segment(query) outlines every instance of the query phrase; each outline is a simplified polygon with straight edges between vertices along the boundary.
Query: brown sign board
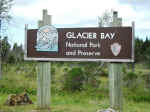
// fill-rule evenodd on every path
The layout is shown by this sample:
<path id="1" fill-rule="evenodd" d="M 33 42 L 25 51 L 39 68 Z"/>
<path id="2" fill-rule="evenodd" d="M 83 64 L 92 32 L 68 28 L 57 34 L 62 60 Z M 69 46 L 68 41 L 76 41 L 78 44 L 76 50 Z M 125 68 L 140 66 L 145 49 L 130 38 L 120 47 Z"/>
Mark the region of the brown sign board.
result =
<path id="1" fill-rule="evenodd" d="M 53 32 L 49 33 L 45 33 L 50 31 L 43 29 L 44 33 L 40 32 L 39 29 L 26 29 L 26 36 L 25 43 L 26 47 L 25 60 L 29 60 L 48 61 L 94 61 L 115 62 L 134 62 L 134 47 L 133 28 L 131 27 L 104 27 L 100 28 L 52 28 Z"/>

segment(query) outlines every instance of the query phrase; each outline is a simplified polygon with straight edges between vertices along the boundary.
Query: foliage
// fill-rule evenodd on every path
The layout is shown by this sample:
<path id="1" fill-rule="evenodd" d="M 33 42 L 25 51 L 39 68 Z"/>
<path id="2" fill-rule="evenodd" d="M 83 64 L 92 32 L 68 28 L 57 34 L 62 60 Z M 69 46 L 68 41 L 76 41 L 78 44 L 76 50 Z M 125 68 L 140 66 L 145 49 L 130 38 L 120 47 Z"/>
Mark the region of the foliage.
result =
<path id="1" fill-rule="evenodd" d="M 143 52 L 142 48 L 143 44 L 144 43 L 142 39 L 136 38 L 135 41 L 135 61 L 137 62 L 142 61 L 143 56 L 141 55 Z"/>
<path id="2" fill-rule="evenodd" d="M 1 19 L 5 19 L 9 20 L 11 17 L 9 14 L 9 12 L 11 8 L 13 0 L 0 0 L 0 21 Z"/>
<path id="3" fill-rule="evenodd" d="M 128 72 L 124 78 L 126 80 L 133 80 L 137 78 L 137 74 L 133 72 Z"/>
<path id="4" fill-rule="evenodd" d="M 21 44 L 19 47 L 16 42 L 13 46 L 13 49 L 11 49 L 11 45 L 8 40 L 8 37 L 4 37 L 3 39 L 0 39 L 1 44 L 0 48 L 1 46 L 1 53 L 2 61 L 5 63 L 15 63 L 22 62 L 24 57 L 22 56 L 24 56 L 24 52 Z"/>
<path id="5" fill-rule="evenodd" d="M 103 99 L 96 98 L 98 97 L 96 96 L 91 96 L 82 92 L 78 92 L 76 93 L 66 93 L 52 94 L 51 101 L 51 112 L 95 112 L 98 110 L 105 109 L 109 107 L 109 98 L 107 97 Z M 0 94 L 0 110 L 2 110 L 5 112 L 30 112 L 31 110 L 35 110 L 37 109 L 36 104 L 29 105 L 17 106 L 11 107 L 13 106 L 6 106 L 2 104 L 7 100 L 8 96 L 7 94 Z M 149 112 L 150 109 L 149 102 L 135 102 L 131 100 L 125 100 L 123 104 L 124 105 L 123 108 L 124 108 L 123 111 L 128 112 Z M 35 98 L 37 97 L 36 95 L 32 96 L 31 94 L 30 98 L 36 103 L 37 99 Z"/>
<path id="6" fill-rule="evenodd" d="M 138 62 L 150 63 L 150 55 L 149 57 L 150 51 L 150 41 L 147 36 L 145 41 L 141 40 L 143 39 L 136 38 L 135 41 L 135 61 Z"/>
<path id="7" fill-rule="evenodd" d="M 84 74 L 82 69 L 78 67 L 74 67 L 76 68 L 72 68 L 71 71 L 70 69 L 66 75 L 66 78 L 64 86 L 65 89 L 68 90 L 72 91 L 81 90 L 82 88 L 83 83 L 84 79 Z"/>
<path id="8" fill-rule="evenodd" d="M 15 62 L 22 62 L 23 60 L 23 58 L 24 54 L 22 45 L 18 46 L 16 42 L 13 46 L 13 48 L 11 52 L 11 55 L 15 57 Z"/>
<path id="9" fill-rule="evenodd" d="M 8 41 L 8 37 L 4 37 L 3 39 L 0 39 L 1 47 L 0 45 L 1 49 L 1 54 L 2 60 L 6 61 L 7 60 L 10 49 L 11 46 Z"/>
<path id="10" fill-rule="evenodd" d="M 16 94 L 21 93 L 26 89 L 29 94 L 36 95 L 36 83 L 35 78 L 36 80 L 35 75 L 35 65 L 32 61 L 32 63 L 17 64 L 8 64 L 8 67 L 6 68 L 10 69 L 6 72 L 3 66 L 3 73 L 4 75 L 1 81 L 0 88 L 0 93 L 7 94 Z"/>
<path id="11" fill-rule="evenodd" d="M 150 90 L 145 88 L 145 84 L 144 83 L 145 81 L 141 79 L 139 80 L 141 80 L 140 83 L 137 83 L 137 87 L 135 88 L 124 88 L 124 92 L 125 96 L 128 100 L 131 100 L 135 102 L 150 102 L 150 93 L 149 95 L 150 91 Z M 135 83 L 134 81 L 133 83 Z"/>
<path id="12" fill-rule="evenodd" d="M 149 40 L 149 46 L 148 44 L 146 51 L 145 49 L 144 57 L 145 55 L 145 60 L 146 64 L 148 64 L 149 69 L 150 67 L 150 42 Z"/>
<path id="13" fill-rule="evenodd" d="M 7 63 L 12 64 L 16 62 L 15 56 L 11 54 L 8 56 L 8 59 Z"/>
<path id="14" fill-rule="evenodd" d="M 84 82 L 84 86 L 88 86 L 89 87 L 90 86 L 94 88 L 98 88 L 100 83 L 100 79 L 99 81 L 101 74 L 102 76 L 102 72 L 103 68 L 102 70 L 100 65 L 102 64 L 99 62 L 84 62 L 79 64 L 82 65 L 84 71 L 84 75 L 85 79 Z"/>
<path id="15" fill-rule="evenodd" d="M 5 94 L 19 94 L 24 92 L 24 87 L 14 88 L 8 88 L 4 86 L 1 86 L 0 91 L 0 93 Z M 31 95 L 36 95 L 37 91 L 36 93 L 36 89 L 32 88 L 27 88 L 26 91 L 28 93 Z"/>
<path id="16" fill-rule="evenodd" d="M 130 88 L 136 88 L 137 86 L 136 81 L 138 77 L 136 73 L 134 72 L 127 72 L 124 77 L 124 81 L 126 86 Z"/>
<path id="17" fill-rule="evenodd" d="M 144 96 L 143 94 L 141 95 L 142 94 L 136 95 L 128 96 L 128 99 L 131 100 L 135 101 L 136 102 L 150 102 L 150 97 L 149 93 L 144 93 Z"/>
<path id="18" fill-rule="evenodd" d="M 78 91 L 70 92 L 72 90 L 66 90 L 54 91 L 57 87 L 58 82 L 62 81 L 60 80 L 57 82 L 52 83 L 52 95 L 51 100 L 52 112 L 64 112 L 68 111 L 73 112 L 81 112 L 88 111 L 86 112 L 95 111 L 99 109 L 108 108 L 109 106 L 109 100 L 108 77 L 104 76 L 101 75 L 101 72 L 94 72 L 97 70 L 94 67 L 98 69 L 99 67 L 99 63 L 87 63 L 89 64 L 83 63 L 79 67 L 75 66 L 69 67 L 65 65 L 58 67 L 57 68 L 57 64 L 53 63 L 54 71 L 52 70 L 54 74 L 55 78 L 57 78 L 60 76 L 61 80 L 63 78 L 62 75 L 64 72 L 66 73 L 65 78 L 71 74 L 79 74 L 77 75 L 72 75 L 78 77 L 78 75 L 83 74 L 84 78 L 83 78 L 85 81 L 85 74 L 84 70 L 91 68 L 89 66 L 93 67 L 89 71 L 91 75 L 90 77 L 95 76 L 94 73 L 97 73 L 97 80 L 99 77 L 101 82 L 99 88 L 94 88 L 90 86 L 89 85 L 87 89 L 83 89 L 82 91 Z M 4 76 L 1 81 L 0 84 L 0 109 L 9 110 L 9 112 L 11 112 L 11 110 L 15 110 L 15 112 L 23 110 L 25 112 L 29 112 L 25 109 L 30 108 L 28 109 L 32 110 L 36 108 L 34 104 L 32 107 L 31 107 L 27 105 L 23 107 L 19 106 L 13 107 L 7 107 L 2 104 L 7 100 L 8 94 L 19 93 L 20 95 L 24 89 L 25 88 L 32 97 L 36 105 L 36 76 L 35 69 L 36 63 L 32 62 L 23 62 L 25 63 L 15 64 L 8 64 L 8 71 L 4 72 Z M 143 112 L 149 112 L 150 92 L 150 90 L 145 88 L 144 78 L 143 81 L 139 82 L 136 88 L 132 88 L 124 87 L 124 91 L 123 91 L 125 101 L 124 106 L 126 112 L 134 112 L 138 111 Z M 124 71 L 129 75 L 128 79 L 134 79 L 137 75 L 137 79 L 141 78 L 141 74 L 137 72 L 133 73 L 128 70 Z M 103 68 L 103 69 L 107 74 L 107 72 L 108 71 Z M 133 83 L 137 83 L 134 80 Z M 144 70 L 141 72 L 145 72 Z M 137 67 L 136 70 L 134 71 L 137 71 Z M 82 88 L 83 84 L 81 87 Z M 93 72 L 92 71 L 93 68 Z"/>
<path id="19" fill-rule="evenodd" d="M 74 81 L 77 83 L 81 83 L 78 85 L 82 85 L 82 89 L 87 89 L 88 88 L 90 87 L 95 88 L 99 88 L 100 84 L 100 76 L 106 75 L 105 76 L 109 75 L 100 67 L 102 67 L 100 62 L 73 62 L 75 63 L 72 63 L 65 65 L 68 66 L 64 68 L 65 76 L 66 77 L 64 81 L 65 81 L 65 82 L 69 80 L 67 79 L 74 78 L 76 77 L 72 77 L 76 75 L 71 76 L 73 75 L 70 76 L 71 72 L 75 72 L 73 74 L 74 74 L 77 73 L 73 70 L 76 69 L 74 70 L 78 69 L 79 71 L 79 69 L 83 72 L 79 74 L 82 74 L 80 75 L 81 81 L 76 81 L 78 82 Z M 81 89 L 79 86 L 80 90 L 81 90 Z"/>

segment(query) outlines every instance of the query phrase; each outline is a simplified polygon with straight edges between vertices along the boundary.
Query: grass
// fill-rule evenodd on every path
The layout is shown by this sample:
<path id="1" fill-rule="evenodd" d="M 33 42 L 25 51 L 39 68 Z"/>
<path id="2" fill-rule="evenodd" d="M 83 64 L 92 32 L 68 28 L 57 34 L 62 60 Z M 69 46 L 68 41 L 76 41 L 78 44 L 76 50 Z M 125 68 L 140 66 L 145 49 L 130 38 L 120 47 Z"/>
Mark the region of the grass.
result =
<path id="1" fill-rule="evenodd" d="M 90 96 L 85 95 L 85 93 L 75 93 L 73 94 L 72 94 L 68 95 L 70 94 L 58 95 L 59 94 L 52 96 L 52 112 L 85 112 L 85 111 L 87 112 L 91 112 L 95 111 L 99 108 L 98 103 L 99 105 L 99 100 L 93 97 L 88 97 Z"/>
<path id="2" fill-rule="evenodd" d="M 149 112 L 150 106 L 149 107 L 150 103 L 146 102 L 139 102 L 139 103 L 132 101 L 125 101 L 124 104 L 124 112 Z"/>
<path id="3" fill-rule="evenodd" d="M 100 102 L 97 98 L 86 96 L 88 95 L 84 95 L 87 93 L 80 93 L 72 94 L 74 93 L 70 94 L 65 93 L 61 94 L 53 94 L 52 96 L 51 103 L 52 101 L 51 106 L 51 108 L 52 112 L 85 112 L 85 109 L 88 112 L 92 112 L 97 110 L 98 108 L 99 110 L 99 102 Z M 1 100 L 0 106 L 0 110 L 5 110 L 7 112 L 30 112 L 31 110 L 35 110 L 36 108 L 36 96 L 30 96 L 33 101 L 34 103 L 35 101 L 35 104 L 22 106 L 5 106 L 4 103 L 6 100 L 8 96 L 7 94 L 2 94 L 0 95 L 1 97 L 0 102 Z M 106 105 L 109 103 L 107 101 L 107 104 L 106 103 L 106 99 L 105 101 L 105 105 Z M 104 108 L 104 105 L 103 106 Z"/>
<path id="4" fill-rule="evenodd" d="M 2 110 L 2 112 L 4 111 L 5 112 L 29 112 L 37 107 L 36 106 L 35 104 L 26 105 L 14 106 L 7 106 L 3 104 L 6 102 L 6 101 L 8 97 L 8 94 L 0 94 L 0 110 Z M 36 100 L 36 96 L 30 96 L 30 97 L 33 101 L 34 103 Z"/>
<path id="5" fill-rule="evenodd" d="M 23 64 L 20 68 L 20 65 L 8 65 L 7 72 L 5 70 L 4 75 L 2 80 L 0 80 L 0 89 L 1 91 L 3 86 L 5 88 L 7 92 L 5 93 L 0 92 L 0 112 L 1 112 L 2 109 L 4 112 L 32 112 L 32 110 L 36 110 L 37 108 L 37 99 L 36 92 L 35 92 L 37 87 L 36 78 L 36 73 L 34 69 L 33 68 L 36 64 L 29 63 L 31 64 L 25 63 L 27 64 Z M 109 94 L 108 87 L 108 80 L 107 76 L 103 77 L 100 77 L 101 82 L 100 87 L 98 90 L 89 88 L 89 90 L 78 92 L 72 93 L 64 91 L 61 88 L 62 84 L 61 81 L 63 81 L 63 73 L 64 69 L 68 66 L 64 66 L 59 68 L 59 70 L 56 70 L 52 80 L 54 81 L 52 86 L 51 106 L 50 105 L 51 111 L 52 112 L 95 112 L 100 109 L 105 109 L 109 107 L 109 101 L 108 92 Z M 123 106 L 124 112 L 150 112 L 150 101 L 148 101 L 142 100 L 140 96 L 148 95 L 147 96 L 147 98 L 150 98 L 148 94 L 149 91 L 145 90 L 142 81 L 139 87 L 138 87 L 136 91 L 130 90 L 126 88 L 124 90 L 124 101 Z M 28 105 L 12 106 L 8 106 L 4 105 L 5 102 L 8 97 L 8 95 L 14 92 L 21 93 L 20 88 L 25 88 L 29 90 L 35 90 L 34 92 L 30 92 L 29 96 L 34 103 L 35 104 Z M 150 69 L 141 68 L 141 66 L 137 65 L 135 71 L 138 73 L 140 72 L 145 74 L 146 73 L 150 73 Z M 137 100 L 133 100 L 133 95 L 135 99 Z M 57 66 L 54 67 L 57 68 Z"/>
<path id="6" fill-rule="evenodd" d="M 86 93 L 82 92 L 81 93 L 67 94 L 68 93 L 60 94 L 54 94 L 52 95 L 51 112 L 95 112 L 100 109 L 104 109 L 109 107 L 109 103 L 108 98 L 104 98 L 100 99 L 96 97 L 91 96 L 93 97 L 87 95 Z M 149 112 L 150 108 L 150 103 L 146 102 L 142 102 L 136 103 L 138 102 L 130 101 L 125 99 L 124 102 L 124 112 Z M 8 95 L 3 95 L 5 94 L 1 95 L 0 102 L 0 109 L 2 110 L 6 110 L 3 112 L 31 112 L 32 110 L 36 110 L 36 103 L 31 105 L 17 106 L 12 106 L 14 107 L 8 106 L 4 106 L 3 104 L 7 98 Z M 30 96 L 33 101 L 36 102 L 36 96 Z"/>

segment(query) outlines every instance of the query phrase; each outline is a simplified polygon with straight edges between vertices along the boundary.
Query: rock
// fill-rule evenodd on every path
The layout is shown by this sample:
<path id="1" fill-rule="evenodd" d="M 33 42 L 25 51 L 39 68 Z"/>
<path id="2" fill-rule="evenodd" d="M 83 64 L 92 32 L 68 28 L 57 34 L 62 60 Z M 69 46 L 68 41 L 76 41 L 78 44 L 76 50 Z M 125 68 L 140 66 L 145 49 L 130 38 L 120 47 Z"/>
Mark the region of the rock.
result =
<path id="1" fill-rule="evenodd" d="M 33 103 L 29 98 L 26 92 L 23 93 L 18 95 L 13 94 L 8 96 L 8 98 L 6 102 L 5 101 L 5 105 L 13 106 L 16 105 L 31 104 L 33 104 Z"/>

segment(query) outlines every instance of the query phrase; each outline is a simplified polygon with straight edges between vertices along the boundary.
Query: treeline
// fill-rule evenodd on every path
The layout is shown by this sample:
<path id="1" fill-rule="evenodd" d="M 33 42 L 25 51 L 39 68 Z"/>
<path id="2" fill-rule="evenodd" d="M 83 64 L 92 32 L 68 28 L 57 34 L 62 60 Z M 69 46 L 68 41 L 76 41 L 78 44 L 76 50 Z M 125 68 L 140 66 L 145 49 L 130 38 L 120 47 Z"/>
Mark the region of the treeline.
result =
<path id="1" fill-rule="evenodd" d="M 22 62 L 24 59 L 23 60 L 24 56 L 24 50 L 22 45 L 18 45 L 17 43 L 14 43 L 12 46 L 8 40 L 8 37 L 4 37 L 3 39 L 0 39 L 1 43 L 1 50 L 2 62 L 5 63 L 13 63 Z M 145 40 L 138 38 L 135 39 L 135 61 L 136 63 L 141 62 L 148 63 L 149 65 L 150 61 L 150 38 L 149 40 L 147 36 L 146 39 L 147 40 Z"/>
<path id="2" fill-rule="evenodd" d="M 0 41 L 1 45 L 0 43 L 1 47 L 0 45 L 1 51 L 0 49 L 1 53 L 1 57 L 3 65 L 5 63 L 10 63 L 10 64 L 14 63 L 18 63 L 19 61 L 19 63 L 23 61 L 24 59 L 23 60 L 24 56 L 24 52 L 23 47 L 22 45 L 18 45 L 17 43 L 14 43 L 12 46 L 8 40 L 8 37 L 7 36 L 1 39 L 0 37 Z"/>
<path id="3" fill-rule="evenodd" d="M 149 40 L 147 36 L 146 39 L 147 40 L 143 40 L 138 38 L 135 39 L 135 60 L 136 64 L 138 62 L 143 62 L 147 64 L 150 64 L 150 38 Z"/>

